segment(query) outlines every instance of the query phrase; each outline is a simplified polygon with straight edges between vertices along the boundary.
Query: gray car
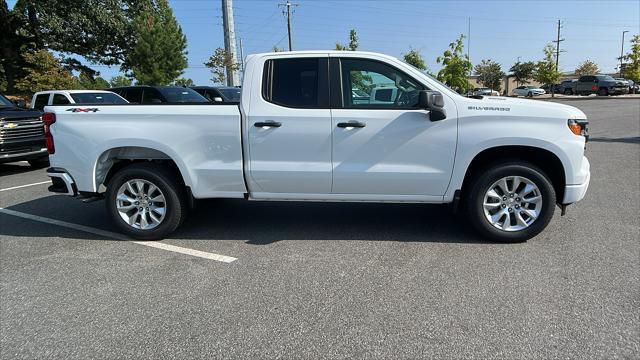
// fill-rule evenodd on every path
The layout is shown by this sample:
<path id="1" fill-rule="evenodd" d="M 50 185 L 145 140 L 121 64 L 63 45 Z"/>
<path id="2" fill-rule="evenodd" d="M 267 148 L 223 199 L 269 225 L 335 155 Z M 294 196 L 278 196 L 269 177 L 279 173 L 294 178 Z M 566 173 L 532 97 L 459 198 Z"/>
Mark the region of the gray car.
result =
<path id="1" fill-rule="evenodd" d="M 628 84 L 626 82 L 617 80 L 608 75 L 586 75 L 580 77 L 576 84 L 576 89 L 575 93 L 579 95 L 583 95 L 598 94 L 599 96 L 603 96 L 621 94 L 626 94 L 629 90 Z"/>
<path id="2" fill-rule="evenodd" d="M 572 95 L 575 93 L 577 80 L 566 80 L 561 82 L 557 89 L 557 93 L 568 95 Z"/>

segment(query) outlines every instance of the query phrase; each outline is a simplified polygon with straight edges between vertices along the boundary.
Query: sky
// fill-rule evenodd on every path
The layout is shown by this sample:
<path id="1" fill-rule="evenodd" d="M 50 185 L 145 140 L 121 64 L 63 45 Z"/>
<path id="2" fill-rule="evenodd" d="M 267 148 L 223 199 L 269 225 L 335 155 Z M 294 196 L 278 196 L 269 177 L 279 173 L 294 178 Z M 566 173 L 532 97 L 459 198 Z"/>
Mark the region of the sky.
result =
<path id="1" fill-rule="evenodd" d="M 356 29 L 359 37 L 359 50 L 379 52 L 398 57 L 413 48 L 421 53 L 431 71 L 440 70 L 436 58 L 461 34 L 467 35 L 470 20 L 470 57 L 474 65 L 487 58 L 500 63 L 505 73 L 517 61 L 537 61 L 543 57 L 543 49 L 546 44 L 556 39 L 558 18 L 562 21 L 561 38 L 565 39 L 561 44 L 560 69 L 565 72 L 573 71 L 582 61 L 589 59 L 595 61 L 603 73 L 617 71 L 622 42 L 622 31 L 629 31 L 625 36 L 625 53 L 629 50 L 631 37 L 640 33 L 640 0 L 618 1 L 489 1 L 367 0 L 363 1 L 303 0 L 291 0 L 295 5 L 292 20 L 293 50 L 333 49 L 336 42 L 348 43 L 349 29 Z M 221 0 L 170 0 L 174 13 L 187 38 L 189 66 L 183 76 L 192 79 L 198 85 L 211 85 L 210 72 L 203 64 L 217 47 L 224 47 L 222 21 Z M 287 0 L 233 0 L 237 41 L 242 38 L 245 55 L 271 51 L 273 46 L 288 48 L 286 18 L 278 4 Z M 118 74 L 118 67 L 93 66 L 106 80 Z M 16 3 L 8 0 L 10 8 Z"/>

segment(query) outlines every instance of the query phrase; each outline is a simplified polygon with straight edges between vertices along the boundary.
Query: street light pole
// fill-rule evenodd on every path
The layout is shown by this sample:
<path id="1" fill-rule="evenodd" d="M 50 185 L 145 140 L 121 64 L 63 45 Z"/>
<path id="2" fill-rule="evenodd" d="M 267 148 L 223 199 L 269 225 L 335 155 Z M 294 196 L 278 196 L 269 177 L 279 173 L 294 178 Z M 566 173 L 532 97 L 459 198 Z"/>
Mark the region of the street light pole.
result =
<path id="1" fill-rule="evenodd" d="M 623 31 L 622 34 L 622 38 L 621 51 L 620 60 L 619 77 L 623 78 L 622 77 L 623 57 L 624 49 L 624 41 L 625 33 L 630 32 L 628 31 Z"/>

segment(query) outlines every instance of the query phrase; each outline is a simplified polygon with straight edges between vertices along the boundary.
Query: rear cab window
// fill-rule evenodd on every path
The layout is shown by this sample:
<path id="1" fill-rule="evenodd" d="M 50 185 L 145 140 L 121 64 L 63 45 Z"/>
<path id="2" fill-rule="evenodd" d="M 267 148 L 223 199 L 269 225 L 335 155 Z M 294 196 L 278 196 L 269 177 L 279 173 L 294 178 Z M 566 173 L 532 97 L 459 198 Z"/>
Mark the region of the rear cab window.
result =
<path id="1" fill-rule="evenodd" d="M 293 108 L 300 108 L 317 109 L 329 107 L 328 62 L 328 58 L 311 57 L 307 58 L 275 59 L 265 62 L 262 95 L 265 100 L 276 105 Z"/>
<path id="2" fill-rule="evenodd" d="M 48 94 L 41 94 L 37 95 L 35 101 L 34 99 L 34 103 L 33 108 L 39 110 L 43 110 L 46 105 L 47 107 L 50 94 L 46 93 Z"/>
<path id="3" fill-rule="evenodd" d="M 127 101 L 116 95 L 112 93 L 75 93 L 70 95 L 74 102 L 78 104 L 126 104 Z"/>
<path id="4" fill-rule="evenodd" d="M 63 94 L 54 94 L 53 97 L 52 101 L 52 105 L 66 105 L 71 103 L 67 96 Z"/>

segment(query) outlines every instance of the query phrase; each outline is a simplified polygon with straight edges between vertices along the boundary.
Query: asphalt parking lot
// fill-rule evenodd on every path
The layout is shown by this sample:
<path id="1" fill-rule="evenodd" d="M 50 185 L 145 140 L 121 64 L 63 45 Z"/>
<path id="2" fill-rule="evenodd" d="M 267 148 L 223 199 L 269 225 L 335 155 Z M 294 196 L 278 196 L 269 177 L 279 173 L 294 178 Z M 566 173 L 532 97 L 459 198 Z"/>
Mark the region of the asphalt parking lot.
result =
<path id="1" fill-rule="evenodd" d="M 380 204 L 269 203 L 224 200 L 204 202 L 171 238 L 159 243 L 176 246 L 159 248 L 116 238 L 101 201 L 88 204 L 47 192 L 45 170 L 33 170 L 24 163 L 0 165 L 0 207 L 10 211 L 0 211 L 0 350 L 2 359 L 239 358 L 585 358 L 640 358 L 640 100 L 609 99 L 605 101 L 580 100 L 566 103 L 580 108 L 589 116 L 591 140 L 586 151 L 592 166 L 591 186 L 585 200 L 570 207 L 563 218 L 558 210 L 546 232 L 524 244 L 496 244 L 481 240 L 443 206 Z"/>

